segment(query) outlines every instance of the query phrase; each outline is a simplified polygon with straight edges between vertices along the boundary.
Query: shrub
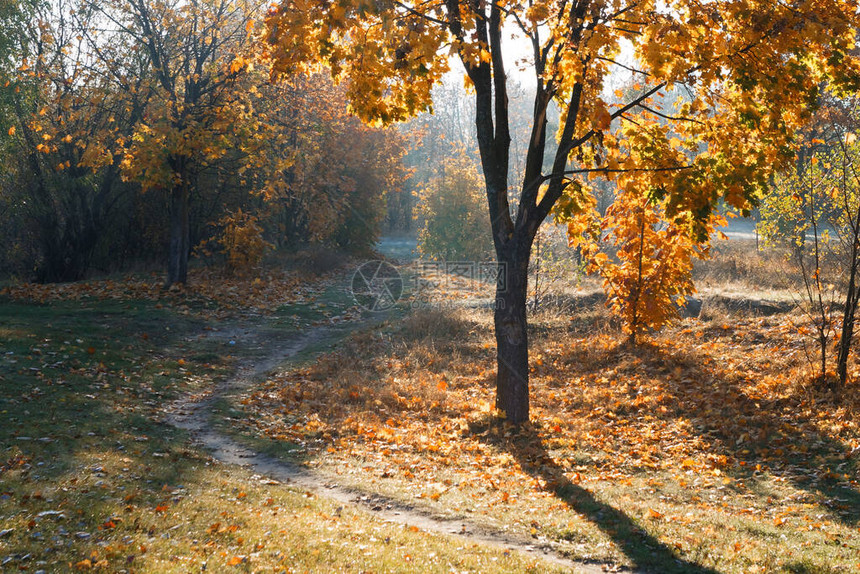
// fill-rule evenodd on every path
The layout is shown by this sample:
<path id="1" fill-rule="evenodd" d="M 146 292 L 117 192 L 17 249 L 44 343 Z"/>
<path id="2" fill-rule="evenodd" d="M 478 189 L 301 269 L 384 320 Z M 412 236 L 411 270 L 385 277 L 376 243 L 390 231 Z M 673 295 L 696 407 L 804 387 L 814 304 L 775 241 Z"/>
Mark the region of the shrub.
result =
<path id="1" fill-rule="evenodd" d="M 492 259 L 493 249 L 491 241 L 490 225 L 483 183 L 476 166 L 465 154 L 459 154 L 443 164 L 438 175 L 430 180 L 419 192 L 418 216 L 421 221 L 417 247 L 423 256 L 430 259 L 476 261 Z"/>

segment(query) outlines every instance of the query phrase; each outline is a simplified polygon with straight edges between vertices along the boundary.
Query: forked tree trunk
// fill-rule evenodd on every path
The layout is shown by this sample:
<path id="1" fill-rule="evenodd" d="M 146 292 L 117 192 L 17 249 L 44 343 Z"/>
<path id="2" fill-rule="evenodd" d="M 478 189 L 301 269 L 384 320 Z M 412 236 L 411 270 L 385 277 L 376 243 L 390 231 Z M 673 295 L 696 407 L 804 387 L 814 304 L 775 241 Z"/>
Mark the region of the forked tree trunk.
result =
<path id="1" fill-rule="evenodd" d="M 563 192 L 565 185 L 563 174 L 571 151 L 586 140 L 573 143 L 583 85 L 577 84 L 571 92 L 568 111 L 553 164 L 553 175 L 540 201 L 539 193 L 546 178 L 542 175 L 546 146 L 547 111 L 554 92 L 545 90 L 541 80 L 536 93 L 531 137 L 529 141 L 522 187 L 514 218 L 508 196 L 508 183 L 511 141 L 509 124 L 507 83 L 501 46 L 503 13 L 501 3 L 491 2 L 489 6 L 489 18 L 479 18 L 475 24 L 477 39 L 489 47 L 492 58 L 475 63 L 463 50 L 460 55 L 474 88 L 476 133 L 486 187 L 489 213 L 500 278 L 497 287 L 494 317 L 497 353 L 496 408 L 503 413 L 508 422 L 518 425 L 529 421 L 529 379 L 527 323 L 526 310 L 528 265 L 533 241 L 539 227 Z M 450 30 L 454 36 L 462 38 L 464 32 L 457 0 L 446 0 L 449 16 Z M 589 3 L 577 3 L 572 20 L 582 21 Z"/>

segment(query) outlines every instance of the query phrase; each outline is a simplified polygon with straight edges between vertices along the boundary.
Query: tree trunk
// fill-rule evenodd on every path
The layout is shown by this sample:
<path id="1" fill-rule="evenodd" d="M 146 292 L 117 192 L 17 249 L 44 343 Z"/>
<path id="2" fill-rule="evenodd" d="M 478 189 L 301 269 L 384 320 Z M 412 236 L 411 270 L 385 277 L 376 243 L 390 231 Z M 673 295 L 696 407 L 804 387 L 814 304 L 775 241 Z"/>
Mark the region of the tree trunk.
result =
<path id="1" fill-rule="evenodd" d="M 852 254 L 848 288 L 846 294 L 842 326 L 837 362 L 837 375 L 839 387 L 844 387 L 847 382 L 847 373 L 848 359 L 853 335 L 856 312 L 859 297 L 857 281 L 858 263 L 858 241 L 855 237 L 852 246 Z"/>
<path id="2" fill-rule="evenodd" d="M 499 267 L 499 278 L 497 285 L 494 317 L 497 351 L 496 408 L 508 422 L 518 425 L 528 421 L 529 417 L 529 376 L 527 320 L 526 313 L 528 265 L 531 240 L 521 236 L 518 241 L 514 238 L 498 253 Z"/>
<path id="3" fill-rule="evenodd" d="M 837 363 L 837 375 L 839 387 L 844 387 L 847 383 L 847 376 L 848 358 L 853 337 L 854 325 L 855 320 L 854 315 L 856 311 L 856 298 L 849 312 L 849 307 L 847 304 L 844 314 Z"/>
<path id="4" fill-rule="evenodd" d="M 171 190 L 170 209 L 170 241 L 168 255 L 168 273 L 165 288 L 177 283 L 185 284 L 187 280 L 187 268 L 189 252 L 189 235 L 190 231 L 189 222 L 189 195 L 187 185 L 182 181 Z"/>

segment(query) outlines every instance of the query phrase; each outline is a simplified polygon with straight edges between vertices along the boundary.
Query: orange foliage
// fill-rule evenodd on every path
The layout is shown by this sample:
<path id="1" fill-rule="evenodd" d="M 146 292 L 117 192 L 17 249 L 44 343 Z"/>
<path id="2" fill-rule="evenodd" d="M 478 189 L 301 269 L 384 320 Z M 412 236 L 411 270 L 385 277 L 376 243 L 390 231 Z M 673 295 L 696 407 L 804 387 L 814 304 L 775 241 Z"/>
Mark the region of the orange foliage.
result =
<path id="1" fill-rule="evenodd" d="M 392 342 L 357 337 L 343 349 L 321 358 L 314 364 L 271 378 L 244 400 L 251 421 L 244 423 L 272 438 L 298 444 L 320 462 L 347 468 L 376 468 L 377 476 L 425 490 L 443 475 L 458 481 L 478 498 L 519 491 L 525 486 L 530 496 L 550 495 L 561 482 L 623 481 L 642 470 L 685 472 L 721 483 L 757 467 L 788 477 L 800 463 L 815 481 L 860 444 L 860 427 L 851 413 L 860 409 L 856 396 L 841 406 L 823 409 L 801 389 L 804 364 L 801 345 L 795 340 L 793 327 L 777 318 L 744 320 L 732 327 L 719 328 L 704 324 L 687 324 L 648 345 L 636 348 L 619 346 L 616 337 L 592 334 L 538 341 L 532 371 L 532 420 L 521 432 L 492 422 L 492 352 L 484 325 L 467 320 L 444 318 L 434 314 L 425 319 L 413 318 Z M 445 335 L 431 338 L 412 333 L 425 320 Z M 814 450 L 825 464 L 803 463 Z M 835 479 L 857 485 L 860 477 L 838 475 Z M 577 463 L 570 458 L 573 453 L 589 462 Z M 487 488 L 488 494 L 474 493 L 472 488 Z"/>
<path id="2" fill-rule="evenodd" d="M 695 290 L 692 279 L 693 258 L 707 258 L 709 233 L 713 231 L 713 225 L 708 223 L 704 242 L 698 241 L 692 217 L 688 214 L 671 219 L 666 219 L 664 203 L 654 198 L 634 185 L 621 191 L 597 226 L 599 230 L 587 240 L 575 235 L 571 237 L 572 244 L 582 244 L 582 250 L 587 262 L 587 272 L 602 275 L 608 305 L 614 314 L 621 318 L 623 328 L 633 342 L 643 333 L 659 329 L 678 315 L 678 309 Z M 581 229 L 571 222 L 569 229 L 573 233 Z M 589 213 L 583 212 L 574 219 L 588 217 Z M 607 255 L 607 247 L 615 249 Z"/>
<path id="3" fill-rule="evenodd" d="M 227 257 L 227 264 L 230 271 L 240 274 L 246 274 L 253 268 L 260 264 L 266 249 L 274 246 L 263 239 L 263 229 L 259 223 L 259 216 L 245 213 L 241 208 L 222 217 L 218 224 L 222 229 L 216 240 Z"/>

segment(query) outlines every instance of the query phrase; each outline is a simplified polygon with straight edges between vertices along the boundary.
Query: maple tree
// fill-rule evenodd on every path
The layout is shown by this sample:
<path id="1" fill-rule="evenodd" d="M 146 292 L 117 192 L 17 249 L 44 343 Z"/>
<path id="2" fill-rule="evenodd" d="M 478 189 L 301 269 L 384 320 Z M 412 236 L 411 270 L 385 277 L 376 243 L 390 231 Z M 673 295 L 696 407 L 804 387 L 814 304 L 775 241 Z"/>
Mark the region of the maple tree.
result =
<path id="1" fill-rule="evenodd" d="M 572 202 L 563 200 L 557 205 L 556 217 L 567 224 L 571 243 L 580 249 L 586 263 L 586 272 L 602 275 L 608 306 L 622 321 L 622 327 L 634 345 L 640 335 L 663 326 L 678 315 L 678 311 L 686 302 L 686 297 L 695 292 L 692 275 L 694 258 L 707 258 L 707 247 L 697 241 L 695 221 L 689 213 L 667 220 L 665 202 L 654 201 L 636 180 L 627 181 L 626 173 L 619 183 L 626 184 L 602 217 L 593 209 L 583 209 L 573 215 L 566 212 Z M 723 219 L 712 216 L 705 227 L 708 237 L 713 231 L 713 225 Z M 608 254 L 602 243 L 614 248 L 614 253 Z M 595 205 L 597 199 L 588 197 Z"/>
<path id="2" fill-rule="evenodd" d="M 248 46 L 253 26 L 254 6 L 241 1 L 214 0 L 203 2 L 147 2 L 143 0 L 131 0 L 113 5 L 93 4 L 98 16 L 114 27 L 115 33 L 126 36 L 146 55 L 152 74 L 153 103 L 133 136 L 123 162 L 124 177 L 139 180 L 143 186 L 168 190 L 170 198 L 170 236 L 166 285 L 186 282 L 188 258 L 191 249 L 189 220 L 190 198 L 200 173 L 207 163 L 223 157 L 236 141 L 231 137 L 237 130 L 250 129 L 246 126 L 249 110 L 243 99 L 244 93 L 238 80 L 248 71 L 251 62 L 244 48 Z"/>
<path id="3" fill-rule="evenodd" d="M 324 243 L 355 251 L 369 248 L 378 237 L 386 194 L 399 193 L 406 176 L 402 163 L 405 141 L 396 131 L 369 127 L 345 112 L 344 92 L 323 75 L 294 78 L 291 86 L 269 82 L 268 62 L 260 57 L 253 41 L 258 6 L 239 2 L 169 3 L 146 1 L 111 2 L 63 2 L 23 4 L 16 10 L 4 4 L 0 44 L 5 47 L 0 68 L 3 177 L 0 181 L 0 227 L 7 246 L 0 263 L 4 273 L 35 274 L 40 281 L 78 281 L 94 267 L 102 271 L 120 268 L 130 260 L 148 262 L 168 249 L 167 285 L 186 282 L 190 248 L 207 244 L 220 247 L 229 266 L 239 263 L 228 219 L 238 213 L 257 219 L 253 233 L 260 241 L 291 249 L 307 242 Z M 200 248 L 198 256 L 216 251 Z M 258 258 L 260 243 L 252 250 Z"/>
<path id="4" fill-rule="evenodd" d="M 307 0 L 285 1 L 267 16 L 276 73 L 292 73 L 322 61 L 337 79 L 349 79 L 348 92 L 353 110 L 368 121 L 398 121 L 430 108 L 431 88 L 449 68 L 449 55 L 460 59 L 473 92 L 475 124 L 500 279 L 496 288 L 497 410 L 513 424 L 529 420 L 527 302 L 528 264 L 535 233 L 565 193 L 579 202 L 586 177 L 614 178 L 618 173 L 649 174 L 653 197 L 664 198 L 668 218 L 690 212 L 701 237 L 712 206 L 719 197 L 742 210 L 757 189 L 763 188 L 772 169 L 788 161 L 793 127 L 809 113 L 822 80 L 830 78 L 834 88 L 857 88 L 858 63 L 852 52 L 858 15 L 851 2 L 829 0 L 799 5 L 731 0 L 707 3 L 679 0 L 665 7 L 654 1 L 554 0 L 515 2 L 464 0 L 374 3 L 358 0 L 323 4 Z M 533 75 L 535 87 L 531 132 L 515 206 L 509 200 L 510 135 L 507 73 L 518 64 Z M 609 73 L 620 68 L 637 76 L 637 84 L 611 104 L 602 90 Z M 529 47 L 523 63 L 506 64 L 505 43 L 513 27 Z M 547 114 L 552 101 L 562 110 L 555 151 L 548 152 Z M 679 97 L 674 109 L 658 109 L 652 100 L 674 89 Z M 547 154 L 552 153 L 551 169 L 543 169 Z M 634 59 L 625 58 L 623 45 L 632 49 Z"/>
<path id="5" fill-rule="evenodd" d="M 19 235 L 32 235 L 36 246 L 32 256 L 37 275 L 42 281 L 65 281 L 78 279 L 88 270 L 92 257 L 126 190 L 119 177 L 118 163 L 123 151 L 121 141 L 130 135 L 134 125 L 141 116 L 146 95 L 139 90 L 141 78 L 113 76 L 87 49 L 86 30 L 78 20 L 63 17 L 69 5 L 59 2 L 52 5 L 38 3 L 32 7 L 32 18 L 20 27 L 10 52 L 14 65 L 5 67 L 0 75 L 9 112 L 5 116 L 10 123 L 5 131 L 9 144 L 7 151 L 8 181 L 7 196 L 21 216 Z M 124 46 L 105 44 L 105 49 L 123 50 Z"/>
<path id="6" fill-rule="evenodd" d="M 310 243 L 328 243 L 353 252 L 365 250 L 374 244 L 379 235 L 385 195 L 399 193 L 407 176 L 401 160 L 405 150 L 405 140 L 398 132 L 366 126 L 345 111 L 347 104 L 343 88 L 334 86 L 326 75 L 312 74 L 293 77 L 287 82 L 268 84 L 262 79 L 253 87 L 255 112 L 259 117 L 260 138 L 263 143 L 251 158 L 252 169 L 243 173 L 260 191 L 273 241 L 282 246 Z"/>
<path id="7" fill-rule="evenodd" d="M 263 230 L 259 223 L 259 215 L 246 213 L 239 209 L 234 213 L 229 213 L 217 222 L 222 227 L 222 231 L 216 240 L 227 256 L 228 269 L 234 273 L 245 273 L 261 262 L 266 249 L 271 245 L 263 239 Z"/>

